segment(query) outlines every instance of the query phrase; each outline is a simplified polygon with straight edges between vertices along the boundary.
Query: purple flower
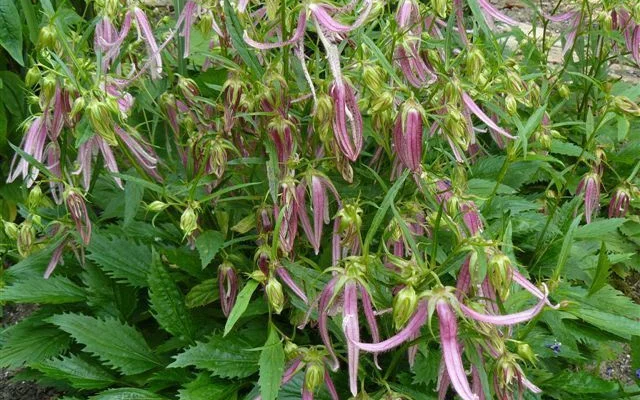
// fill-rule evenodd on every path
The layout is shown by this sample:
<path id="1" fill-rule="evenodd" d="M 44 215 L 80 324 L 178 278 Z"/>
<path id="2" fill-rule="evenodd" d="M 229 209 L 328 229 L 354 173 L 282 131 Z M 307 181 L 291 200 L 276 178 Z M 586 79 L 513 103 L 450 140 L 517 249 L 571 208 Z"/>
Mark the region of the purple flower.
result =
<path id="1" fill-rule="evenodd" d="M 407 100 L 402 106 L 398 114 L 393 134 L 393 144 L 399 158 L 406 167 L 413 171 L 418 171 L 421 165 L 423 142 L 422 143 L 423 127 L 423 116 L 424 111 L 420 105 L 412 100 Z"/>
<path id="2" fill-rule="evenodd" d="M 462 303 L 458 303 L 462 312 L 468 317 L 478 321 L 495 325 L 512 325 L 529 321 L 532 319 L 542 311 L 547 301 L 547 290 L 545 285 L 544 287 L 545 291 L 545 295 L 534 307 L 524 311 L 512 314 L 502 315 L 489 315 L 480 313 Z"/>
<path id="3" fill-rule="evenodd" d="M 158 174 L 157 169 L 158 158 L 153 149 L 136 137 L 136 131 L 128 132 L 119 126 L 115 125 L 114 129 L 116 134 L 122 141 L 127 149 L 138 163 L 138 164 L 145 172 L 158 181 L 162 181 L 162 177 Z"/>
<path id="4" fill-rule="evenodd" d="M 499 134 L 507 138 L 512 139 L 516 138 L 510 134 L 505 130 L 498 126 L 490 117 L 485 114 L 482 110 L 466 92 L 462 92 L 462 99 L 465 106 L 469 111 L 475 115 L 489 127 Z"/>
<path id="5" fill-rule="evenodd" d="M 153 31 L 146 15 L 139 7 L 133 7 L 133 13 L 135 18 L 138 31 L 138 37 L 146 44 L 150 59 L 151 75 L 152 79 L 159 79 L 162 72 L 162 60 L 160 55 L 160 51 L 153 35 Z"/>
<path id="6" fill-rule="evenodd" d="M 274 218 L 277 222 L 280 212 L 285 213 L 282 217 L 279 234 L 280 246 L 285 253 L 290 253 L 293 249 L 294 240 L 297 235 L 298 223 L 298 205 L 299 203 L 296 199 L 296 187 L 295 182 L 291 179 L 287 179 L 281 184 L 280 205 L 274 207 Z"/>
<path id="7" fill-rule="evenodd" d="M 333 127 L 336 143 L 343 154 L 351 161 L 355 161 L 358 157 L 363 145 L 363 136 L 362 132 L 363 126 L 362 117 L 353 90 L 350 85 L 341 80 L 334 80 L 329 91 L 334 103 Z"/>
<path id="8" fill-rule="evenodd" d="M 304 9 L 299 12 L 297 27 L 296 26 L 296 30 L 290 39 L 282 41 L 272 42 L 274 43 L 266 42 L 258 42 L 254 40 L 249 37 L 247 32 L 244 31 L 243 39 L 248 45 L 258 49 L 265 50 L 277 48 L 298 43 L 300 41 L 303 39 L 304 32 L 306 28 L 307 17 L 307 13 Z"/>
<path id="9" fill-rule="evenodd" d="M 120 173 L 113 153 L 110 147 L 104 139 L 99 135 L 95 135 L 79 146 L 77 160 L 79 166 L 77 170 L 72 173 L 76 175 L 82 174 L 83 187 L 88 191 L 92 174 L 92 166 L 98 152 L 101 153 L 104 161 L 104 165 L 111 173 Z M 123 188 L 121 179 L 117 177 L 114 177 L 115 182 L 121 189 Z"/>
<path id="10" fill-rule="evenodd" d="M 276 274 L 280 279 L 286 285 L 306 304 L 308 304 L 308 299 L 306 295 L 303 290 L 299 287 L 291 277 L 288 272 L 284 267 L 280 266 L 275 269 Z"/>
<path id="11" fill-rule="evenodd" d="M 316 256 L 319 252 L 321 237 L 322 237 L 323 225 L 330 223 L 329 206 L 329 200 L 327 194 L 327 189 L 332 192 L 339 205 L 340 203 L 338 192 L 328 178 L 318 173 L 312 173 L 310 177 L 300 183 L 297 188 L 298 216 L 306 236 L 314 249 Z M 306 211 L 305 193 L 307 188 L 310 188 L 311 194 L 311 205 L 313 216 L 313 227 Z"/>
<path id="12" fill-rule="evenodd" d="M 61 263 L 63 264 L 62 255 L 64 248 L 66 247 L 67 241 L 63 240 L 54 250 L 52 254 L 51 258 L 46 269 L 44 273 L 44 279 L 48 279 L 54 271 L 57 266 Z"/>
<path id="13" fill-rule="evenodd" d="M 609 218 L 618 218 L 623 217 L 627 214 L 631 197 L 629 191 L 625 188 L 620 187 L 615 190 L 614 194 L 611 199 L 608 210 L 608 214 Z"/>
<path id="14" fill-rule="evenodd" d="M 398 26 L 405 36 L 399 46 L 397 47 L 395 57 L 404 76 L 411 85 L 417 88 L 426 86 L 434 82 L 437 78 L 431 67 L 422 58 L 419 51 L 422 28 L 418 4 L 412 0 L 404 0 L 399 4 L 396 16 L 396 21 Z"/>
<path id="15" fill-rule="evenodd" d="M 35 118 L 29 126 L 20 146 L 24 153 L 29 155 L 42 164 L 44 158 L 45 144 L 47 137 L 47 130 L 43 115 Z M 25 181 L 26 187 L 30 187 L 38 176 L 39 170 L 36 166 L 29 167 L 29 163 L 26 159 L 22 158 L 16 163 L 18 159 L 18 154 L 16 153 L 13 158 L 7 180 L 8 183 L 13 182 L 18 176 L 22 176 Z"/>
<path id="16" fill-rule="evenodd" d="M 480 215 L 478 211 L 477 207 L 473 201 L 467 201 L 460 203 L 459 208 L 465 225 L 470 235 L 474 236 L 478 234 L 483 231 L 483 223 Z"/>
<path id="17" fill-rule="evenodd" d="M 88 245 L 90 243 L 92 227 L 88 214 L 84 198 L 79 192 L 74 189 L 69 189 L 65 194 L 65 200 L 67 208 L 76 226 L 76 229 L 80 236 L 84 245 Z"/>
<path id="18" fill-rule="evenodd" d="M 518 25 L 518 22 L 502 13 L 496 8 L 487 0 L 478 0 L 478 4 L 479 4 L 484 14 L 485 18 L 489 21 L 493 19 L 500 21 L 508 25 L 514 25 L 512 26 Z"/>
<path id="19" fill-rule="evenodd" d="M 218 267 L 218 278 L 219 294 L 222 311 L 226 318 L 228 317 L 235 304 L 238 291 L 238 279 L 237 274 L 232 264 L 225 262 Z"/>
<path id="20" fill-rule="evenodd" d="M 584 194 L 584 199 L 585 219 L 587 224 L 591 223 L 592 217 L 599 207 L 600 187 L 600 176 L 596 173 L 587 173 L 580 181 L 576 190 L 576 195 Z"/>

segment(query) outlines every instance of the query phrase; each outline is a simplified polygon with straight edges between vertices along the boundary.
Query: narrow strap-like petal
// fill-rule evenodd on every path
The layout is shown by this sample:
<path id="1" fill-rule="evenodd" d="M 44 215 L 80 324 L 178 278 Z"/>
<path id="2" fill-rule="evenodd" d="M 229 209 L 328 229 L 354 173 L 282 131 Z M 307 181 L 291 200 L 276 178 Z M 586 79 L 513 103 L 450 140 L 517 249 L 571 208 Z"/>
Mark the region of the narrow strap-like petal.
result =
<path id="1" fill-rule="evenodd" d="M 538 302 L 535 306 L 527 310 L 513 314 L 501 315 L 491 315 L 480 313 L 467 306 L 462 303 L 459 304 L 464 314 L 473 319 L 478 321 L 495 325 L 512 325 L 524 322 L 529 321 L 542 311 L 546 303 L 546 296 Z"/>
<path id="2" fill-rule="evenodd" d="M 306 26 L 307 18 L 306 11 L 304 9 L 300 11 L 296 30 L 290 39 L 284 41 L 274 42 L 258 42 L 249 37 L 247 32 L 245 30 L 243 37 L 244 41 L 250 46 L 261 50 L 265 50 L 272 49 L 294 44 L 300 41 L 303 37 Z"/>
<path id="3" fill-rule="evenodd" d="M 464 103 L 474 115 L 475 115 L 488 126 L 496 131 L 502 135 L 511 139 L 515 139 L 515 137 L 511 135 L 505 130 L 498 126 L 490 117 L 486 115 L 467 93 L 463 91 L 462 98 Z"/>

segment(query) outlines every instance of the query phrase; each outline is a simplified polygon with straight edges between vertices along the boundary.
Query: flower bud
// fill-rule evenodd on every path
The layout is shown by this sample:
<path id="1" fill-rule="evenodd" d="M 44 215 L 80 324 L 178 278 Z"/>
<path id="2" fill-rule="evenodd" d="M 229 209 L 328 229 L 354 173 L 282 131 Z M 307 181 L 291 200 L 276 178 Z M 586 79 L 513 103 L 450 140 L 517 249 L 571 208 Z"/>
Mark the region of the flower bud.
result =
<path id="1" fill-rule="evenodd" d="M 42 27 L 40 30 L 38 38 L 38 47 L 43 48 L 47 48 L 51 49 L 54 48 L 57 42 L 57 37 L 55 26 L 49 24 Z"/>
<path id="2" fill-rule="evenodd" d="M 511 94 L 507 94 L 505 98 L 505 107 L 508 113 L 513 116 L 518 114 L 518 106 L 516 98 L 512 95 Z"/>
<path id="3" fill-rule="evenodd" d="M 504 253 L 496 253 L 489 260 L 489 279 L 494 288 L 498 291 L 498 293 L 503 300 L 507 298 L 510 290 L 512 273 L 510 260 Z"/>
<path id="4" fill-rule="evenodd" d="M 24 221 L 20 226 L 18 233 L 17 241 L 17 245 L 18 251 L 21 256 L 26 257 L 31 253 L 35 239 L 35 229 L 30 221 Z"/>
<path id="5" fill-rule="evenodd" d="M 238 291 L 238 277 L 233 265 L 229 262 L 225 260 L 218 268 L 218 283 L 221 306 L 224 315 L 226 318 L 234 307 Z"/>
<path id="6" fill-rule="evenodd" d="M 168 204 L 157 200 L 147 205 L 147 210 L 154 212 L 160 212 L 164 210 L 169 206 Z"/>
<path id="7" fill-rule="evenodd" d="M 55 76 L 52 74 L 47 74 L 42 78 L 41 85 L 41 96 L 46 102 L 53 98 L 55 94 L 57 83 Z"/>
<path id="8" fill-rule="evenodd" d="M 213 20 L 213 16 L 209 13 L 205 13 L 200 15 L 200 19 L 197 26 L 198 30 L 202 33 L 203 37 L 208 37 L 211 32 L 212 28 Z"/>
<path id="9" fill-rule="evenodd" d="M 431 0 L 431 4 L 432 8 L 437 15 L 442 18 L 446 18 L 447 14 L 447 5 L 448 1 L 446 0 Z"/>
<path id="10" fill-rule="evenodd" d="M 273 231 L 273 223 L 271 219 L 272 214 L 273 210 L 266 206 L 258 208 L 256 222 L 257 220 L 257 231 L 260 233 L 267 233 Z"/>
<path id="11" fill-rule="evenodd" d="M 607 31 L 611 31 L 612 27 L 613 21 L 611 13 L 604 10 L 603 10 L 598 13 L 598 19 L 603 30 Z"/>
<path id="12" fill-rule="evenodd" d="M 279 281 L 272 277 L 268 281 L 265 287 L 265 292 L 266 292 L 269 303 L 273 309 L 276 314 L 280 314 L 283 309 L 284 305 L 284 296 L 282 286 Z"/>
<path id="13" fill-rule="evenodd" d="M 544 150 L 550 150 L 552 145 L 552 137 L 548 132 L 544 131 L 541 131 L 539 135 L 538 140 Z"/>
<path id="14" fill-rule="evenodd" d="M 284 351 L 287 359 L 291 359 L 297 356 L 299 352 L 299 350 L 298 346 L 294 343 L 288 340 L 287 339 L 284 345 Z"/>
<path id="15" fill-rule="evenodd" d="M 466 70 L 467 74 L 473 83 L 477 83 L 481 74 L 484 69 L 485 64 L 485 60 L 481 50 L 477 47 L 473 47 L 467 54 L 466 65 Z"/>
<path id="16" fill-rule="evenodd" d="M 180 221 L 180 228 L 183 232 L 185 236 L 191 235 L 198 227 L 198 222 L 197 224 L 198 216 L 195 209 L 190 205 L 184 210 L 181 216 Z"/>
<path id="17" fill-rule="evenodd" d="M 107 103 L 101 102 L 94 98 L 86 107 L 86 114 L 92 126 L 96 132 L 98 134 L 110 145 L 117 146 L 117 141 L 115 136 L 115 132 L 113 128 L 113 120 L 110 108 Z"/>
<path id="18" fill-rule="evenodd" d="M 19 229 L 18 225 L 12 222 L 8 221 L 3 221 L 3 223 L 4 231 L 7 237 L 13 240 L 17 239 L 19 233 Z"/>
<path id="19" fill-rule="evenodd" d="M 324 382 L 324 367 L 322 362 L 315 361 L 308 363 L 305 373 L 304 382 L 305 387 L 311 392 L 312 392 Z"/>
<path id="20" fill-rule="evenodd" d="M 627 214 L 631 197 L 630 191 L 626 188 L 622 187 L 618 187 L 615 191 L 610 201 L 608 210 L 608 214 L 609 218 L 624 218 Z"/>
<path id="21" fill-rule="evenodd" d="M 88 213 L 84 197 L 74 188 L 69 188 L 63 195 L 67 208 L 72 219 L 76 225 L 76 229 L 85 245 L 89 244 L 91 239 L 92 225 Z"/>
<path id="22" fill-rule="evenodd" d="M 40 81 L 41 75 L 40 69 L 36 66 L 32 66 L 28 71 L 25 77 L 25 85 L 28 87 L 32 87 L 34 86 Z"/>
<path id="23" fill-rule="evenodd" d="M 396 330 L 400 330 L 414 313 L 417 305 L 418 299 L 415 291 L 412 286 L 406 286 L 398 292 L 394 298 L 393 303 L 393 319 Z"/>
<path id="24" fill-rule="evenodd" d="M 43 201 L 43 193 L 39 185 L 35 185 L 30 191 L 28 195 L 27 201 L 27 205 L 30 210 L 33 210 L 40 206 L 42 199 Z"/>
<path id="25" fill-rule="evenodd" d="M 85 106 L 85 102 L 84 97 L 80 96 L 74 100 L 71 111 L 70 116 L 73 120 L 74 119 L 84 111 Z"/>
<path id="26" fill-rule="evenodd" d="M 362 71 L 362 78 L 365 85 L 369 90 L 375 94 L 379 93 L 382 88 L 383 82 L 383 78 L 384 74 L 379 66 L 374 66 L 369 64 L 365 64 Z"/>
<path id="27" fill-rule="evenodd" d="M 192 101 L 200 94 L 196 82 L 192 79 L 179 76 L 178 79 L 177 85 L 179 89 L 182 93 L 185 99 Z"/>
<path id="28" fill-rule="evenodd" d="M 398 156 L 402 164 L 413 171 L 418 170 L 421 165 L 423 142 L 423 119 L 424 111 L 420 105 L 411 99 L 409 99 L 403 104 L 399 113 L 397 119 L 393 134 L 393 143 Z"/>
<path id="29" fill-rule="evenodd" d="M 640 116 L 640 107 L 635 103 L 625 96 L 614 96 L 613 99 L 613 103 L 616 108 L 623 113 L 626 113 L 635 116 Z"/>
<path id="30" fill-rule="evenodd" d="M 537 361 L 537 357 L 530 345 L 527 343 L 522 342 L 517 344 L 517 352 L 519 356 L 523 359 L 532 363 L 534 363 Z"/>
<path id="31" fill-rule="evenodd" d="M 214 174 L 217 178 L 221 178 L 224 173 L 226 169 L 227 163 L 227 157 L 226 146 L 222 140 L 217 139 L 209 144 L 208 154 L 209 152 L 208 163 L 208 170 Z"/>
<path id="32" fill-rule="evenodd" d="M 382 111 L 388 110 L 392 108 L 394 99 L 394 96 L 392 92 L 388 90 L 385 90 L 375 94 L 377 95 L 372 99 L 372 101 L 369 109 L 369 113 L 374 115 Z"/>
<path id="33" fill-rule="evenodd" d="M 567 99 L 569 98 L 571 93 L 569 88 L 567 85 L 563 84 L 561 84 L 558 89 L 558 91 L 560 95 L 563 99 Z"/>

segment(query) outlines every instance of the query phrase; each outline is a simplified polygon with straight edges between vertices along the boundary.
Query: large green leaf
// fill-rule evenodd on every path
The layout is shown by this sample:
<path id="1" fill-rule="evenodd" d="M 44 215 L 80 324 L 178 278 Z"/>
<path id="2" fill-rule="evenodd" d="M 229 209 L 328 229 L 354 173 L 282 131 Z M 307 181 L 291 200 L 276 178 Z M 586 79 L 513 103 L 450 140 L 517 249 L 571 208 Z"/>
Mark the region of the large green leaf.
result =
<path id="1" fill-rule="evenodd" d="M 73 314 L 69 313 L 51 316 L 48 321 L 56 325 L 69 334 L 79 343 L 85 346 L 84 350 L 95 355 L 106 364 L 118 369 L 124 374 L 131 375 L 141 373 L 162 365 L 149 347 L 142 335 L 134 328 L 121 322 L 114 318 L 100 319 L 80 314 Z"/>
<path id="2" fill-rule="evenodd" d="M 24 280 L 20 280 L 9 286 L 0 289 L 0 301 L 8 301 L 18 303 L 58 304 L 79 302 L 85 300 L 85 294 L 83 289 L 65 277 L 59 276 L 54 276 L 47 279 L 40 277 L 31 277 Z"/>
<path id="3" fill-rule="evenodd" d="M 586 225 L 581 226 L 575 231 L 575 240 L 590 240 L 594 239 L 601 240 L 606 240 L 608 236 L 617 233 L 617 228 L 621 226 L 627 220 L 623 218 L 612 218 L 610 219 L 598 220 Z"/>
<path id="4" fill-rule="evenodd" d="M 126 182 L 124 193 L 125 200 L 124 221 L 124 227 L 128 226 L 134 219 L 144 195 L 144 188 L 142 185 L 138 185 L 136 181 L 130 181 L 132 180 Z"/>
<path id="5" fill-rule="evenodd" d="M 224 243 L 224 236 L 221 232 L 215 231 L 207 231 L 198 236 L 196 240 L 196 247 L 199 253 L 203 269 L 211 262 L 218 252 Z"/>
<path id="6" fill-rule="evenodd" d="M 22 66 L 24 66 L 24 61 L 22 53 L 22 44 L 23 40 L 22 35 L 22 25 L 20 16 L 13 0 L 0 0 L 0 45 Z"/>
<path id="7" fill-rule="evenodd" d="M 2 332 L 2 345 L 0 348 L 0 367 L 15 368 L 43 361 L 47 359 L 58 355 L 69 347 L 70 340 L 69 336 L 64 332 L 51 325 L 43 323 L 32 318 L 28 318 L 9 328 Z"/>
<path id="8" fill-rule="evenodd" d="M 117 389 L 111 389 L 100 393 L 89 398 L 91 400 L 163 400 L 166 398 L 146 390 L 134 388 L 119 388 Z"/>
<path id="9" fill-rule="evenodd" d="M 76 355 L 69 355 L 71 356 L 46 360 L 33 366 L 36 369 L 45 374 L 48 378 L 68 381 L 72 387 L 79 389 L 103 389 L 114 383 L 116 379 L 111 373 L 99 365 L 87 361 Z"/>
<path id="10" fill-rule="evenodd" d="M 279 335 L 275 326 L 270 325 L 269 332 L 266 342 L 260 355 L 259 364 L 260 368 L 259 381 L 261 392 L 261 396 L 263 400 L 276 400 L 280 388 L 280 384 L 284 370 L 285 354 Z"/>
<path id="11" fill-rule="evenodd" d="M 252 295 L 255 290 L 259 284 L 256 280 L 249 280 L 240 292 L 236 300 L 235 304 L 228 317 L 226 324 L 225 323 L 224 336 L 225 336 L 232 330 L 235 324 L 238 320 L 244 313 L 246 310 Z"/>
<path id="12" fill-rule="evenodd" d="M 218 335 L 211 337 L 209 341 L 205 343 L 198 343 L 175 357 L 175 361 L 168 368 L 174 368 L 192 366 L 210 371 L 217 376 L 225 378 L 243 378 L 251 375 L 258 371 L 259 367 L 259 352 L 255 351 L 250 351 L 252 345 L 243 338 L 237 335 L 224 338 Z"/>
<path id="13" fill-rule="evenodd" d="M 148 284 L 147 278 L 151 262 L 151 251 L 149 247 L 144 245 L 138 244 L 132 240 L 122 237 L 107 237 L 100 234 L 94 233 L 90 244 L 88 248 L 89 252 L 87 257 L 98 264 L 110 276 L 120 282 L 125 282 L 135 287 L 146 287 Z"/>
<path id="14" fill-rule="evenodd" d="M 149 279 L 149 296 L 152 313 L 154 317 L 165 330 L 175 336 L 191 340 L 195 329 L 190 315 L 187 309 L 183 298 L 175 282 L 163 266 L 158 254 L 154 253 Z"/>
<path id="15" fill-rule="evenodd" d="M 242 386 L 239 384 L 230 382 L 225 380 L 212 378 L 208 373 L 200 373 L 196 379 L 184 385 L 184 389 L 179 390 L 179 400 L 199 400 L 222 399 L 230 399 L 234 397 L 234 393 Z"/>
<path id="16" fill-rule="evenodd" d="M 194 286 L 187 294 L 185 298 L 185 303 L 188 308 L 194 308 L 203 306 L 211 303 L 215 301 L 219 298 L 219 291 L 216 279 L 208 279 Z"/>
<path id="17" fill-rule="evenodd" d="M 640 322 L 622 316 L 616 315 L 610 313 L 586 306 L 570 308 L 566 311 L 597 327 L 603 330 L 614 334 L 626 339 L 630 339 L 630 337 L 635 335 L 640 336 Z"/>

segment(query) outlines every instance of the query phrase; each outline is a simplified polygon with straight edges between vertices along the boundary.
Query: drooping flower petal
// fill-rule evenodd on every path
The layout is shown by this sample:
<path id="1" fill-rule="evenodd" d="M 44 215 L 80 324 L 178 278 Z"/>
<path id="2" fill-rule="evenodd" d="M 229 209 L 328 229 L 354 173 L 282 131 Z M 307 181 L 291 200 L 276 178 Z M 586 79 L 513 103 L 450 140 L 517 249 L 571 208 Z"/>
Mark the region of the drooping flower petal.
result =
<path id="1" fill-rule="evenodd" d="M 546 303 L 547 299 L 545 297 L 538 302 L 535 306 L 527 310 L 512 314 L 502 315 L 491 315 L 480 313 L 462 303 L 459 303 L 461 309 L 464 314 L 473 319 L 478 321 L 495 325 L 512 325 L 524 322 L 529 321 L 542 311 Z"/>
<path id="2" fill-rule="evenodd" d="M 329 8 L 321 4 L 312 4 L 308 6 L 314 18 L 322 27 L 330 32 L 337 33 L 346 33 L 358 28 L 368 18 L 372 5 L 372 0 L 365 0 L 364 2 L 365 8 L 359 12 L 359 15 L 355 22 L 350 26 L 345 25 L 338 22 L 330 16 L 327 10 Z"/>
<path id="3" fill-rule="evenodd" d="M 460 397 L 464 400 L 478 400 L 478 396 L 473 393 L 470 387 L 466 374 L 459 348 L 456 316 L 451 306 L 443 300 L 438 300 L 436 304 L 436 309 L 439 320 L 441 343 L 443 355 L 448 374 L 452 385 Z"/>
<path id="4" fill-rule="evenodd" d="M 359 360 L 359 348 L 352 342 L 356 342 L 360 341 L 358 312 L 357 305 L 357 285 L 355 281 L 351 280 L 345 284 L 344 291 L 343 322 L 343 330 L 346 336 L 351 339 L 347 341 L 349 377 L 350 390 L 353 396 L 356 396 L 358 390 L 357 383 L 357 379 Z"/>
<path id="5" fill-rule="evenodd" d="M 334 294 L 334 290 L 339 277 L 335 275 L 327 284 L 321 293 L 318 305 L 318 325 L 321 338 L 331 358 L 330 363 L 330 368 L 334 371 L 338 369 L 339 363 L 331 342 L 328 330 L 328 309 L 330 305 L 329 302 Z"/>
<path id="6" fill-rule="evenodd" d="M 364 314 L 370 329 L 372 339 L 374 344 L 380 342 L 380 336 L 376 319 L 370 295 L 369 294 L 364 286 L 360 285 L 360 291 Z M 378 369 L 381 369 L 378 362 L 378 355 L 374 353 L 374 363 Z"/>
<path id="7" fill-rule="evenodd" d="M 462 99 L 466 107 L 475 115 L 488 126 L 493 129 L 498 133 L 506 137 L 512 139 L 516 138 L 510 134 L 505 130 L 500 127 L 488 116 L 481 109 L 466 92 L 462 92 Z"/>
<path id="8" fill-rule="evenodd" d="M 306 29 L 307 15 L 306 11 L 304 9 L 300 11 L 296 30 L 290 39 L 284 41 L 274 42 L 258 42 L 249 37 L 248 33 L 245 31 L 243 35 L 244 41 L 250 46 L 261 50 L 265 50 L 277 48 L 298 43 L 302 38 Z"/>
<path id="9" fill-rule="evenodd" d="M 483 11 L 485 15 L 502 22 L 508 25 L 512 25 L 514 26 L 518 24 L 518 22 L 502 13 L 496 8 L 487 0 L 478 0 L 478 3 Z"/>
<path id="10" fill-rule="evenodd" d="M 288 272 L 284 267 L 279 267 L 275 270 L 278 276 L 300 299 L 302 299 L 305 304 L 308 304 L 308 299 L 306 295 L 303 290 L 299 287 L 291 277 Z"/>
<path id="11" fill-rule="evenodd" d="M 333 128 L 336 142 L 344 155 L 351 161 L 355 161 L 358 157 L 363 145 L 363 136 L 362 132 L 363 126 L 362 117 L 353 90 L 350 85 L 345 82 L 335 80 L 330 89 L 330 94 L 334 101 L 334 109 Z"/>

